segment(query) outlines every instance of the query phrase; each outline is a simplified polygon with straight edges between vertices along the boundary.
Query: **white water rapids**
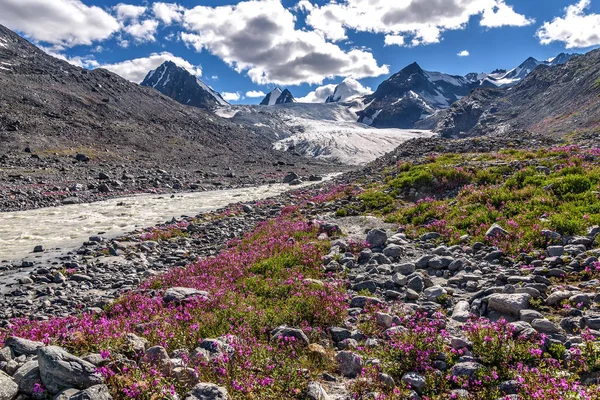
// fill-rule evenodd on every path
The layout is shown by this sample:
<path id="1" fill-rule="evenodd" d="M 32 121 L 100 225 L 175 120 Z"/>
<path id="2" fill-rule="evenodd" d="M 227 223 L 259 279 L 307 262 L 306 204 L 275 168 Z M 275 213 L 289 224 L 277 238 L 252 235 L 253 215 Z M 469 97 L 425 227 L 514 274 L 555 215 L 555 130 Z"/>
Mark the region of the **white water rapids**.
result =
<path id="1" fill-rule="evenodd" d="M 153 194 L 119 198 L 87 204 L 79 204 L 37 209 L 25 211 L 0 213 L 0 260 L 16 260 L 31 256 L 34 246 L 42 245 L 47 249 L 59 248 L 63 251 L 71 250 L 79 246 L 91 236 L 103 232 L 102 237 L 112 237 L 144 227 L 149 227 L 183 215 L 192 216 L 224 207 L 232 203 L 252 201 L 272 197 L 294 188 L 311 185 L 307 183 L 300 186 L 292 187 L 282 184 L 276 184 L 237 189 L 175 194 L 172 199 L 170 194 L 159 195 Z"/>

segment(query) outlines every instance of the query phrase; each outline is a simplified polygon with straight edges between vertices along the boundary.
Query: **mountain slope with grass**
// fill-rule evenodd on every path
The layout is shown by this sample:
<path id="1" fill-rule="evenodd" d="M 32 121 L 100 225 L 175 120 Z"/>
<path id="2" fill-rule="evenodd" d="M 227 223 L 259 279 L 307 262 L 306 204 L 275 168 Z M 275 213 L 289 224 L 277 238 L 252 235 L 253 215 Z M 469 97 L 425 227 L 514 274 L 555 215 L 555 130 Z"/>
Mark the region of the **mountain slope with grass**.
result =
<path id="1" fill-rule="evenodd" d="M 553 135 L 562 135 L 575 132 L 595 132 L 600 128 L 600 50 L 594 50 L 586 54 L 573 57 L 563 65 L 551 66 L 539 66 L 520 83 L 509 90 L 487 89 L 479 89 L 455 103 L 441 115 L 436 129 L 443 137 L 468 136 L 507 131 L 513 129 L 525 129 L 542 134 Z"/>

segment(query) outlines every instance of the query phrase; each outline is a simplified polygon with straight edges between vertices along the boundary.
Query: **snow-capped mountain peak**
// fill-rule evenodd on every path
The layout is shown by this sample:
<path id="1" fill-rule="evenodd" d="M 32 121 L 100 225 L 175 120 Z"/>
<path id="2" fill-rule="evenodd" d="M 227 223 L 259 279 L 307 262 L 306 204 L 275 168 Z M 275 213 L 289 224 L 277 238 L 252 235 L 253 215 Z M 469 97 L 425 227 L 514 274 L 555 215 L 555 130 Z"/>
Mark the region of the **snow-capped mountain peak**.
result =
<path id="1" fill-rule="evenodd" d="M 228 104 L 219 93 L 215 91 L 195 76 L 182 67 L 178 66 L 173 61 L 166 61 L 157 68 L 157 69 L 150 71 L 144 80 L 140 85 L 152 87 L 164 94 L 183 104 L 203 108 L 210 108 L 216 106 L 223 106 Z"/>
<path id="2" fill-rule="evenodd" d="M 288 89 L 283 90 L 277 86 L 276 88 L 266 95 L 265 98 L 261 101 L 260 105 L 265 105 L 269 106 L 281 104 L 292 103 L 296 101 L 291 93 Z"/>
<path id="3" fill-rule="evenodd" d="M 334 93 L 327 98 L 325 102 L 327 103 L 338 102 L 346 102 L 356 98 L 356 97 L 368 95 L 373 93 L 370 87 L 364 87 L 361 83 L 350 77 L 348 77 L 340 84 L 335 87 Z"/>

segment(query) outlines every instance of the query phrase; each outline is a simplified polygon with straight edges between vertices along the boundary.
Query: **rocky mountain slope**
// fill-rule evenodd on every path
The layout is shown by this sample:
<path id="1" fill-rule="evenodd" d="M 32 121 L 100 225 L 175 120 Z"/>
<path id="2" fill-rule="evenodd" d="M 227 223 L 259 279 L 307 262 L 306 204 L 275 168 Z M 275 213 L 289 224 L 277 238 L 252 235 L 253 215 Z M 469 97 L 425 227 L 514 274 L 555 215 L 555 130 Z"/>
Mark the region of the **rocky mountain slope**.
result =
<path id="1" fill-rule="evenodd" d="M 59 203 L 66 199 L 92 199 L 126 193 L 153 190 L 192 190 L 210 182 L 228 186 L 282 178 L 286 171 L 278 171 L 281 165 L 295 165 L 299 168 L 313 168 L 312 172 L 322 173 L 331 167 L 286 153 L 273 151 L 271 140 L 198 108 L 184 106 L 151 88 L 139 86 L 103 69 L 89 71 L 50 56 L 6 28 L 0 27 L 0 206 L 12 209 L 28 208 Z"/>
<path id="2" fill-rule="evenodd" d="M 441 115 L 436 130 L 445 137 L 477 135 L 493 132 L 502 132 L 511 129 L 524 129 L 547 134 L 566 134 L 572 132 L 587 132 L 597 130 L 600 126 L 600 50 L 595 50 L 586 54 L 572 58 L 565 64 L 551 67 L 539 66 L 520 83 L 509 90 L 491 89 L 479 89 L 457 102 Z"/>
<path id="3" fill-rule="evenodd" d="M 411 64 L 382 83 L 373 94 L 364 98 L 366 108 L 361 112 L 359 121 L 375 127 L 417 128 L 426 129 L 434 128 L 439 120 L 438 112 L 445 109 L 458 100 L 467 95 L 475 88 L 506 88 L 516 85 L 539 66 L 551 66 L 563 64 L 576 55 L 562 53 L 549 61 L 539 61 L 530 57 L 517 67 L 508 71 L 498 70 L 491 73 L 470 73 L 463 77 L 450 75 L 442 73 L 425 71 L 416 63 Z"/>
<path id="4" fill-rule="evenodd" d="M 265 98 L 261 101 L 260 105 L 267 105 L 269 106 L 283 104 L 294 103 L 295 101 L 294 97 L 288 89 L 281 90 L 279 87 L 277 87 L 265 96 Z"/>
<path id="5" fill-rule="evenodd" d="M 228 104 L 221 96 L 221 95 L 208 86 L 198 78 L 193 75 L 183 68 L 178 66 L 171 61 L 167 61 L 155 70 L 150 71 L 140 85 L 151 87 L 159 91 L 165 95 L 183 104 L 201 108 L 209 108 Z"/>

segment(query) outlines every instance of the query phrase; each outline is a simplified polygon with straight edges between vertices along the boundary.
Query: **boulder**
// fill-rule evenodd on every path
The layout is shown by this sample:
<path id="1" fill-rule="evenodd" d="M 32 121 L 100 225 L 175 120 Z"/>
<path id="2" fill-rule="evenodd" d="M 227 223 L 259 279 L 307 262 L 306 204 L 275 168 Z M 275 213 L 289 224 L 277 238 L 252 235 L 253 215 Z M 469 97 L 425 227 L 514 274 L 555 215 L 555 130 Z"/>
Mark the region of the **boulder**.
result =
<path id="1" fill-rule="evenodd" d="M 330 399 L 328 395 L 320 383 L 312 381 L 314 382 L 308 382 L 306 396 L 306 400 L 328 400 Z"/>
<path id="2" fill-rule="evenodd" d="M 478 363 L 474 362 L 464 362 L 455 364 L 452 368 L 452 376 L 469 378 L 473 378 L 478 371 L 484 369 L 484 366 Z"/>
<path id="3" fill-rule="evenodd" d="M 15 337 L 10 337 L 5 340 L 5 345 L 11 348 L 14 354 L 18 356 L 21 355 L 35 355 L 38 349 L 44 346 L 43 343 L 29 340 Z"/>
<path id="4" fill-rule="evenodd" d="M 38 349 L 37 354 L 38 359 L 40 376 L 43 384 L 49 392 L 55 394 L 64 389 L 71 388 L 86 389 L 95 385 L 102 384 L 104 380 L 102 376 L 95 372 L 96 369 L 94 365 L 75 356 L 70 354 L 60 347 L 54 346 L 49 346 Z"/>
<path id="5" fill-rule="evenodd" d="M 223 387 L 210 383 L 199 383 L 189 392 L 185 399 L 186 400 L 229 400 L 230 398 L 227 390 Z"/>
<path id="6" fill-rule="evenodd" d="M 487 230 L 486 235 L 486 237 L 490 237 L 503 236 L 510 234 L 509 233 L 499 225 L 495 223 Z"/>
<path id="7" fill-rule="evenodd" d="M 352 352 L 348 351 L 340 351 L 336 356 L 336 360 L 339 365 L 339 372 L 344 376 L 350 378 L 354 378 L 359 375 L 362 371 L 362 361 L 360 356 Z"/>
<path id="8" fill-rule="evenodd" d="M 413 389 L 419 393 L 420 393 L 425 386 L 426 385 L 426 381 L 425 377 L 415 372 L 407 372 L 402 377 L 402 381 L 408 385 L 410 389 Z"/>
<path id="9" fill-rule="evenodd" d="M 155 346 L 148 348 L 142 360 L 143 362 L 155 366 L 159 370 L 165 375 L 169 375 L 172 371 L 173 365 L 167 351 L 164 347 L 160 346 Z"/>
<path id="10" fill-rule="evenodd" d="M 0 370 L 0 400 L 11 400 L 16 397 L 17 393 L 18 393 L 19 389 L 18 385 L 6 374 Z"/>
<path id="11" fill-rule="evenodd" d="M 301 329 L 293 328 L 283 325 L 274 329 L 271 333 L 271 338 L 276 341 L 283 340 L 292 340 L 299 344 L 303 346 L 307 346 L 311 343 L 306 335 Z"/>
<path id="12" fill-rule="evenodd" d="M 502 314 L 514 316 L 519 316 L 520 311 L 529 308 L 529 303 L 530 295 L 526 293 L 517 293 L 513 294 L 496 293 L 488 297 L 488 308 Z"/>
<path id="13" fill-rule="evenodd" d="M 207 298 L 209 293 L 192 288 L 180 287 L 168 288 L 163 297 L 163 301 L 166 303 L 174 302 L 172 303 L 184 303 L 189 300 L 198 297 L 203 297 Z"/>
<path id="14" fill-rule="evenodd" d="M 38 363 L 36 360 L 27 362 L 18 368 L 12 377 L 16 384 L 18 385 L 19 391 L 28 395 L 32 395 L 34 390 L 34 386 L 41 381 Z"/>
<path id="15" fill-rule="evenodd" d="M 68 398 L 70 400 L 111 400 L 113 399 L 107 386 L 103 384 L 99 385 L 96 385 L 84 390 L 80 391 Z"/>
<path id="16" fill-rule="evenodd" d="M 369 231 L 367 235 L 366 240 L 369 245 L 374 248 L 380 248 L 384 246 L 387 240 L 387 236 L 386 232 L 380 229 L 373 229 Z"/>

